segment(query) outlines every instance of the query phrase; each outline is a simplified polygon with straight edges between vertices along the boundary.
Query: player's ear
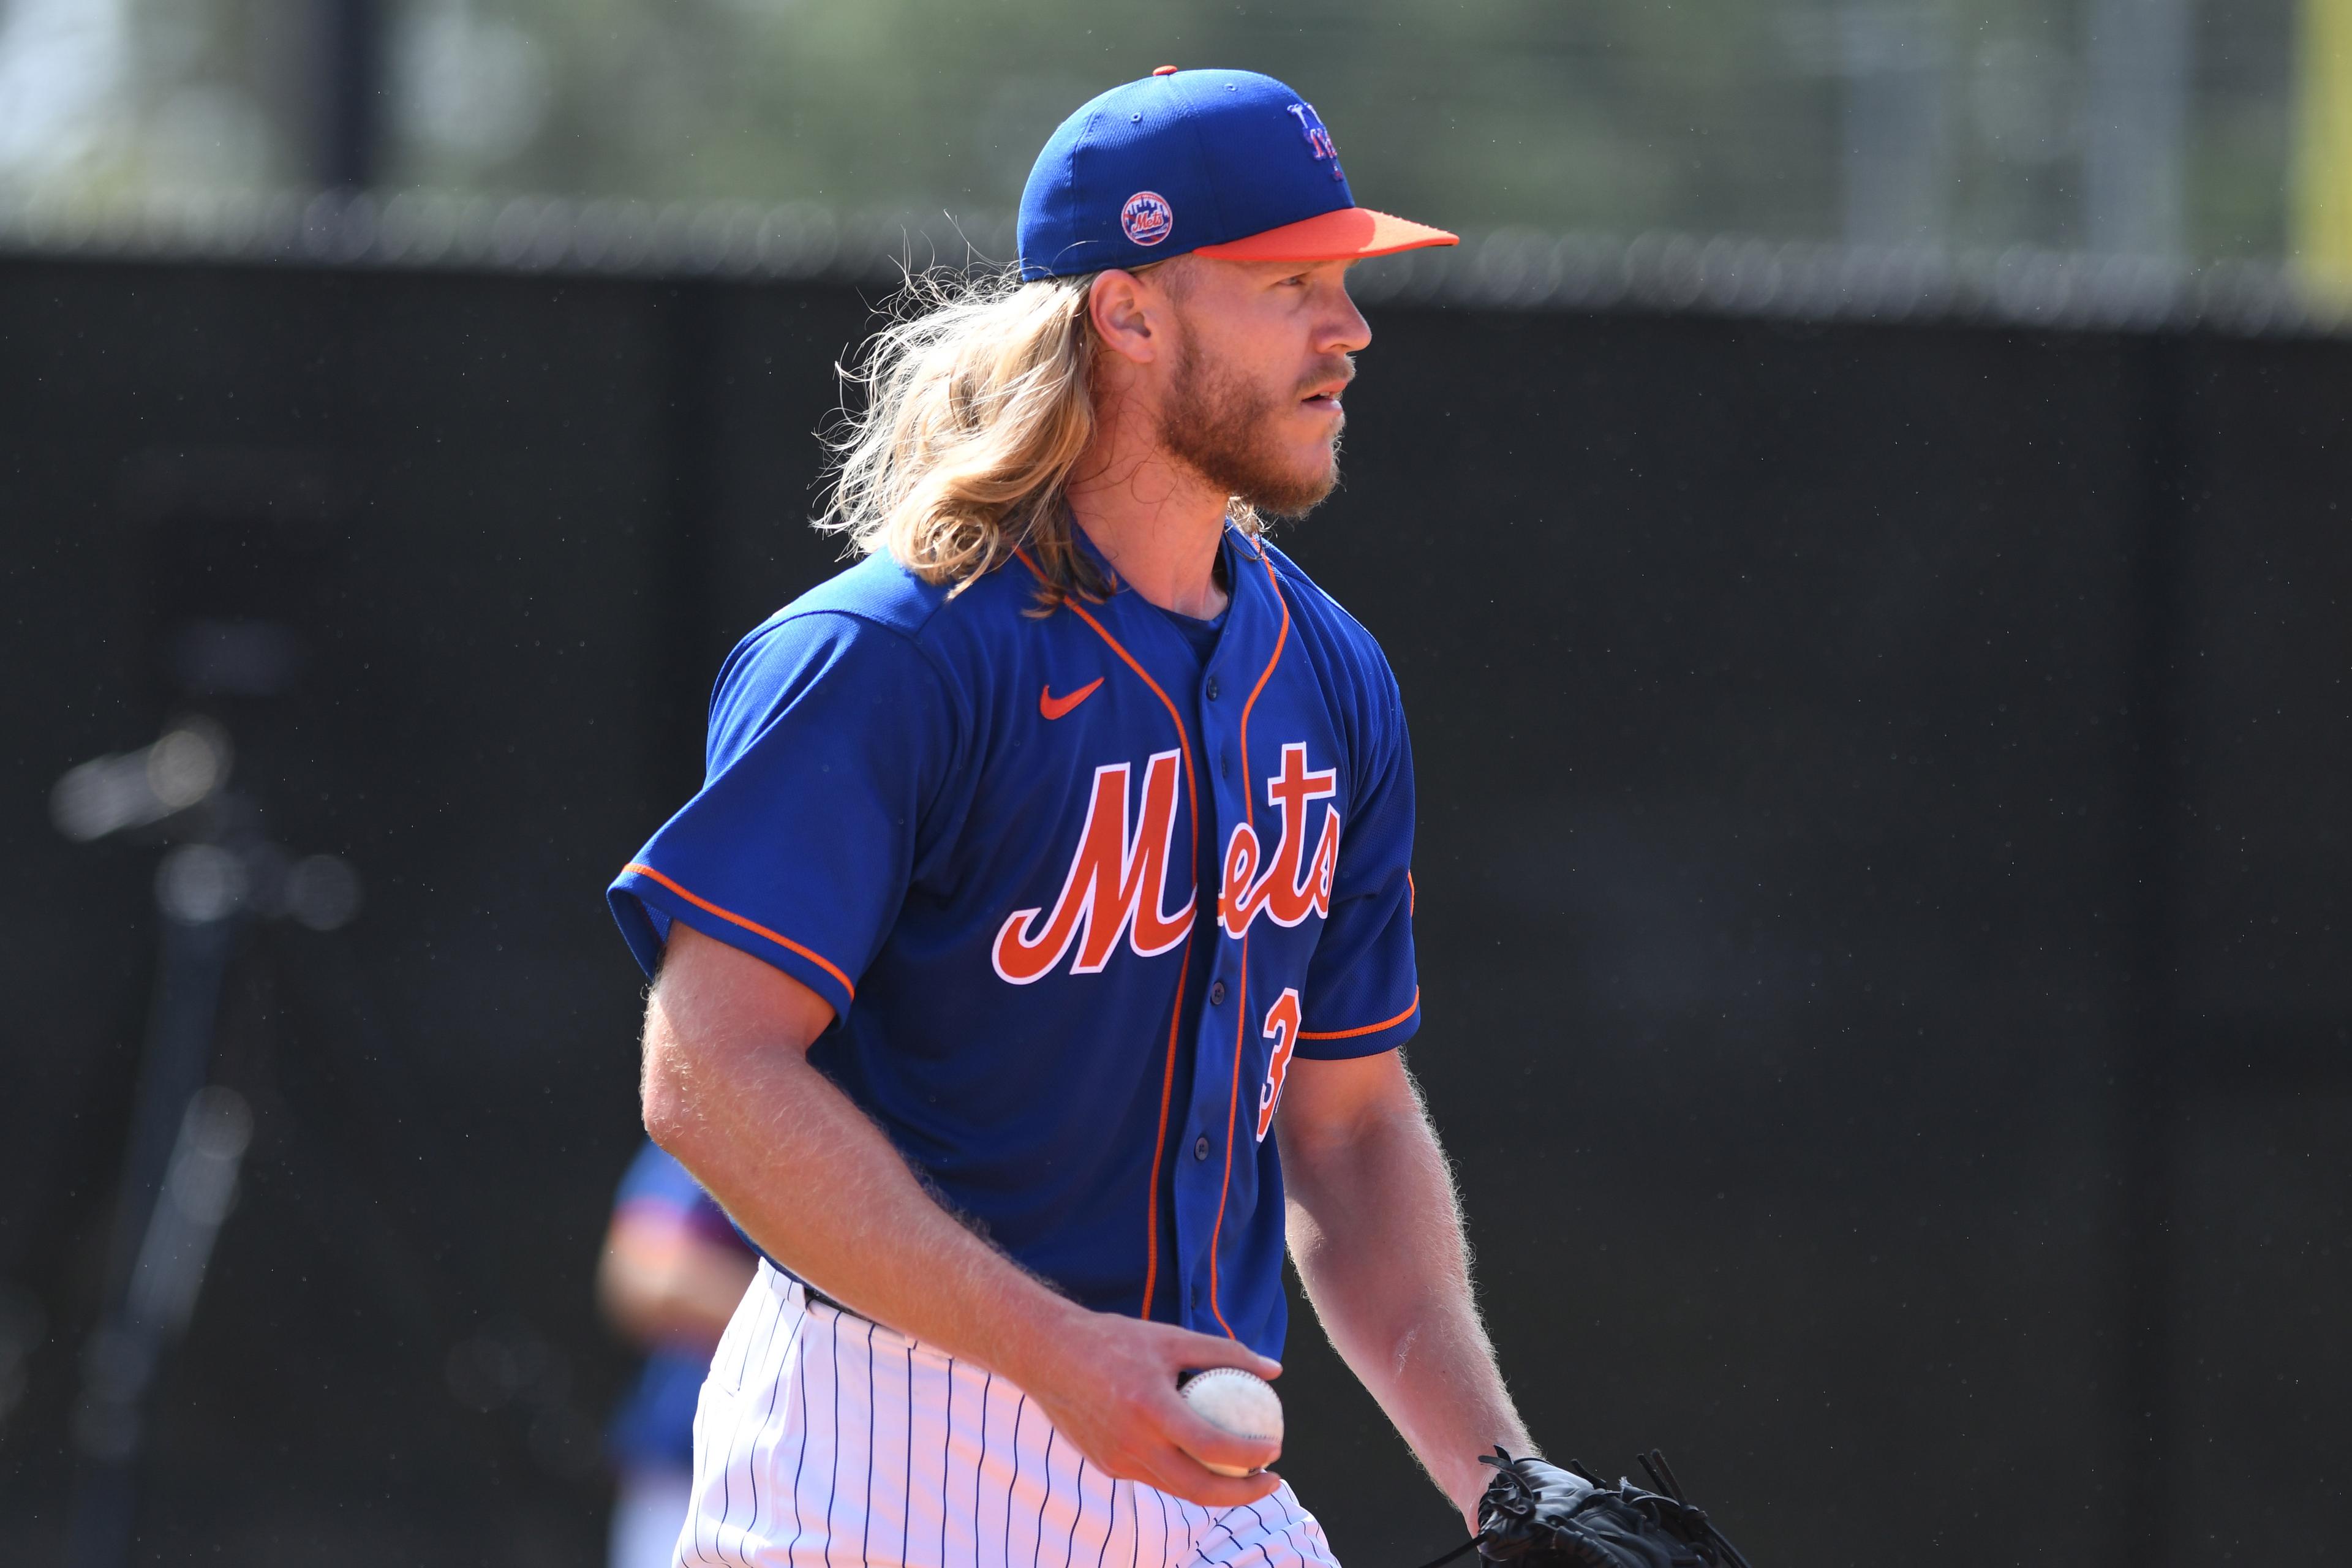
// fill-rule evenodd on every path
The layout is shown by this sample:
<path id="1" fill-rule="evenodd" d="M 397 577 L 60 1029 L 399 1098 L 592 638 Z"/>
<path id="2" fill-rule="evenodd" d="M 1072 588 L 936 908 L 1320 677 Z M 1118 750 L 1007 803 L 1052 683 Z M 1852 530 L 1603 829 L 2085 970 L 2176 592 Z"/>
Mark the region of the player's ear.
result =
<path id="1" fill-rule="evenodd" d="M 1109 352 L 1136 364 L 1148 363 L 1157 359 L 1168 338 L 1161 291 L 1136 274 L 1121 268 L 1112 268 L 1097 275 L 1090 288 L 1087 303 L 1090 321 L 1100 342 Z"/>

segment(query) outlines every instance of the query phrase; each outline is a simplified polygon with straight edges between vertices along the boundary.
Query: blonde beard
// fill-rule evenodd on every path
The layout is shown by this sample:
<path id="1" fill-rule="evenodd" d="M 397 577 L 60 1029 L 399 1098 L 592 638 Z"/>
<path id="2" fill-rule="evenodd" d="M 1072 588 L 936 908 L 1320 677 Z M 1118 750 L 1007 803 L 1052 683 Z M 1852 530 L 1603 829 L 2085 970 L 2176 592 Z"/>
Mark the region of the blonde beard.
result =
<path id="1" fill-rule="evenodd" d="M 1285 466 L 1265 432 L 1281 408 L 1280 401 L 1235 377 L 1220 374 L 1202 359 L 1189 328 L 1181 322 L 1178 360 L 1170 398 L 1160 416 L 1158 435 L 1163 449 L 1239 501 L 1261 513 L 1287 518 L 1301 517 L 1328 497 L 1339 480 L 1339 438 L 1335 433 L 1320 471 L 1303 475 Z"/>

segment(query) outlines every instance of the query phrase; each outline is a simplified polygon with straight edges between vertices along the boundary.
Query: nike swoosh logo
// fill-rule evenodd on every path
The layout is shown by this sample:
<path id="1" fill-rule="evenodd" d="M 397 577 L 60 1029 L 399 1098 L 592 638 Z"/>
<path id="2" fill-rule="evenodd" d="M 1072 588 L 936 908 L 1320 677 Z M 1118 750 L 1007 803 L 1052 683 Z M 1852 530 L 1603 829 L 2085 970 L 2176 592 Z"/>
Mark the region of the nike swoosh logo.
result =
<path id="1" fill-rule="evenodd" d="M 1056 698 L 1051 693 L 1050 683 L 1040 689 L 1039 712 L 1049 721 L 1063 718 L 1089 698 L 1103 683 L 1103 677 L 1098 679 L 1062 697 Z"/>

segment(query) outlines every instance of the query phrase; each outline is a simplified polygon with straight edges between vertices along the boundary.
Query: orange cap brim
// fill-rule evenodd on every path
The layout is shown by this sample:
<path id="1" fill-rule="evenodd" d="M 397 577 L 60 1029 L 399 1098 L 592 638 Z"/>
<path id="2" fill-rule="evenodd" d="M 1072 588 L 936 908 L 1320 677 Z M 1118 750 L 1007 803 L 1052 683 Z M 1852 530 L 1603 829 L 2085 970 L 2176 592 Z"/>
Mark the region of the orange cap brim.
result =
<path id="1" fill-rule="evenodd" d="M 1215 258 L 1259 261 L 1302 262 L 1374 257 L 1422 247 L 1459 244 L 1457 235 L 1369 208 L 1349 206 L 1232 241 L 1196 247 L 1194 254 Z"/>

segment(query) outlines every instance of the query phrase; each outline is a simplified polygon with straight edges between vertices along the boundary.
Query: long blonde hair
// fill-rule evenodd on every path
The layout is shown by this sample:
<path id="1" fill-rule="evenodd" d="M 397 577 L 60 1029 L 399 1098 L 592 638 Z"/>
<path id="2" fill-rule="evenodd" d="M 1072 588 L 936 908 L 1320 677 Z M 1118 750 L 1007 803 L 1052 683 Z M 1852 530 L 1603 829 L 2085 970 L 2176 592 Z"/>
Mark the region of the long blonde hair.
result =
<path id="1" fill-rule="evenodd" d="M 888 322 L 866 342 L 854 367 L 835 367 L 845 383 L 865 391 L 863 411 L 847 411 L 825 437 L 834 473 L 817 529 L 844 535 L 855 554 L 886 552 L 923 579 L 961 589 L 1024 550 L 1042 575 L 1039 598 L 1048 607 L 1072 597 L 1100 599 L 1111 591 L 1102 571 L 1076 544 L 1065 499 L 1066 482 L 1097 431 L 1090 377 L 1097 345 L 1087 306 L 1095 274 L 1022 282 L 1015 268 L 967 275 L 943 269 L 911 274 L 887 310 Z M 1253 531 L 1257 518 L 1244 506 L 1239 519 Z"/>

